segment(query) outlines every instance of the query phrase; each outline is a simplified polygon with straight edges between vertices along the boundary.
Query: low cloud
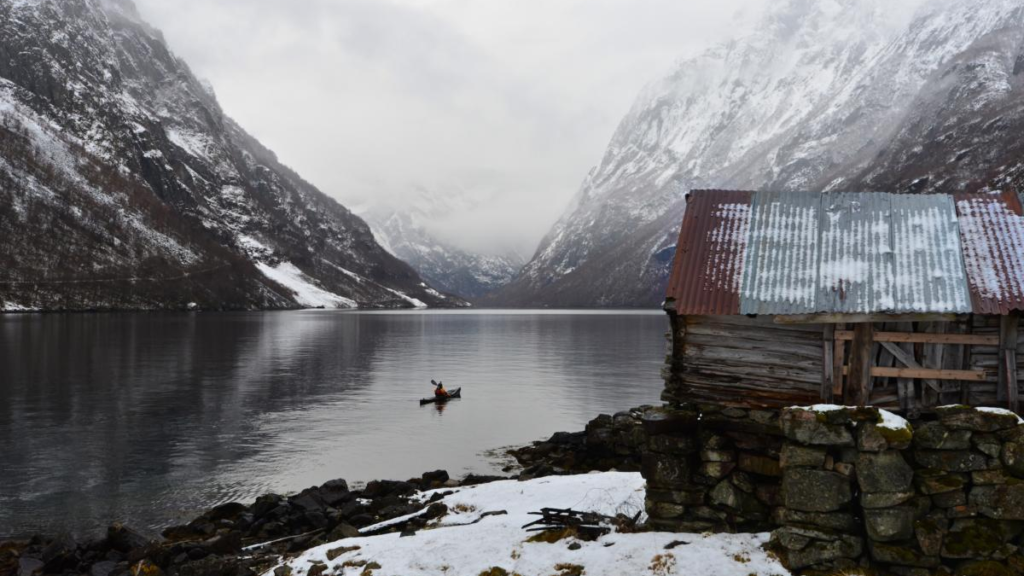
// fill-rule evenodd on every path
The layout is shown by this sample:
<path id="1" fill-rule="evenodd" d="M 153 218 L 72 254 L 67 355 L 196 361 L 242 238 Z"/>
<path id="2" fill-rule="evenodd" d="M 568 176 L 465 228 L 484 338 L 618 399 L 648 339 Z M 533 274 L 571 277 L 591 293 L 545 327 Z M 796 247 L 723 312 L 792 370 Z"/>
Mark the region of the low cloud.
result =
<path id="1" fill-rule="evenodd" d="M 385 201 L 400 205 L 405 197 L 425 188 L 443 196 L 449 190 L 475 197 L 474 208 L 438 217 L 437 228 L 447 238 L 468 249 L 490 252 L 513 248 L 528 254 L 564 209 L 590 167 L 597 163 L 614 129 L 643 85 L 667 71 L 674 61 L 730 37 L 747 25 L 766 0 L 548 0 L 544 2 L 453 0 L 135 0 L 143 17 L 162 30 L 171 46 L 198 74 L 213 84 L 226 111 L 309 180 L 348 206 Z"/>

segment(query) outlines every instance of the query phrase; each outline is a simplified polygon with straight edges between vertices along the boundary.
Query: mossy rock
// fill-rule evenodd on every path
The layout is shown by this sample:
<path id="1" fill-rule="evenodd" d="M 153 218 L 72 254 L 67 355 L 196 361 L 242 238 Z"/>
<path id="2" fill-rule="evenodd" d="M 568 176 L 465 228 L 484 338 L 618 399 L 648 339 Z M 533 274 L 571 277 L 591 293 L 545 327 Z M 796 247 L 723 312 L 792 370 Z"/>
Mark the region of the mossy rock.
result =
<path id="1" fill-rule="evenodd" d="M 994 521 L 980 520 L 964 526 L 957 530 L 949 532 L 945 537 L 941 553 L 944 558 L 963 559 L 989 558 L 1003 547 L 1003 539 L 1002 532 Z"/>
<path id="2" fill-rule="evenodd" d="M 967 562 L 956 568 L 954 572 L 954 576 L 1015 576 L 1013 572 L 1003 564 L 992 560 L 984 560 L 980 561 L 975 561 Z"/>

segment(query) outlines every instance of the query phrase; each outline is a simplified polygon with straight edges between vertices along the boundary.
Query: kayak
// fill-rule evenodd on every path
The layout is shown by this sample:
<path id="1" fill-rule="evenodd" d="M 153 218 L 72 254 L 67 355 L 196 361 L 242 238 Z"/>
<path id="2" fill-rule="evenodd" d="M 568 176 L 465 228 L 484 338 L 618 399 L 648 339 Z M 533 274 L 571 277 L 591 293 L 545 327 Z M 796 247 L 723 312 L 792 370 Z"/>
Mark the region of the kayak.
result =
<path id="1" fill-rule="evenodd" d="M 444 398 L 439 398 L 437 397 L 420 399 L 420 405 L 435 403 L 444 403 L 451 399 L 456 399 L 461 398 L 461 387 L 455 389 L 451 392 L 450 392 L 448 397 Z"/>

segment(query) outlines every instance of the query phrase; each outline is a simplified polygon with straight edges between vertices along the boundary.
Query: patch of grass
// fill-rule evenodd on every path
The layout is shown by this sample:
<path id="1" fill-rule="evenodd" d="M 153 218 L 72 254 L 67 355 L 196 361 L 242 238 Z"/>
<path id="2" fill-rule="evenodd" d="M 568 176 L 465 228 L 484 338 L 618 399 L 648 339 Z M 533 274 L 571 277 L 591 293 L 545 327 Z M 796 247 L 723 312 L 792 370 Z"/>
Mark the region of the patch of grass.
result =
<path id="1" fill-rule="evenodd" d="M 499 567 L 492 567 L 489 569 L 481 572 L 478 576 L 509 576 L 509 572 L 504 569 Z"/>
<path id="2" fill-rule="evenodd" d="M 745 564 L 750 562 L 750 557 L 746 555 L 741 553 L 736 553 L 738 554 L 733 555 L 733 560 L 738 563 Z"/>
<path id="3" fill-rule="evenodd" d="M 552 544 L 569 537 L 573 537 L 577 536 L 577 532 L 574 528 L 571 527 L 560 530 L 548 530 L 536 533 L 525 541 L 533 543 L 540 542 Z"/>
<path id="4" fill-rule="evenodd" d="M 659 554 L 653 557 L 648 569 L 654 574 L 658 576 L 666 576 L 672 573 L 676 565 L 676 560 L 673 554 L 669 553 L 664 554 Z"/>
<path id="5" fill-rule="evenodd" d="M 461 504 L 455 504 L 453 507 L 449 508 L 457 513 L 470 513 L 476 511 L 476 507 L 470 505 L 459 503 Z"/>
<path id="6" fill-rule="evenodd" d="M 519 549 L 515 548 L 516 549 L 513 549 L 510 555 L 513 560 L 517 560 L 521 557 L 521 553 Z"/>
<path id="7" fill-rule="evenodd" d="M 333 560 L 340 556 L 349 552 L 360 550 L 362 548 L 359 546 L 350 546 L 346 547 L 341 547 L 332 549 L 327 551 L 326 554 L 328 560 Z"/>
<path id="8" fill-rule="evenodd" d="M 555 570 L 559 572 L 555 576 L 583 576 L 585 573 L 585 569 L 583 566 L 569 563 L 561 563 L 554 566 Z"/>

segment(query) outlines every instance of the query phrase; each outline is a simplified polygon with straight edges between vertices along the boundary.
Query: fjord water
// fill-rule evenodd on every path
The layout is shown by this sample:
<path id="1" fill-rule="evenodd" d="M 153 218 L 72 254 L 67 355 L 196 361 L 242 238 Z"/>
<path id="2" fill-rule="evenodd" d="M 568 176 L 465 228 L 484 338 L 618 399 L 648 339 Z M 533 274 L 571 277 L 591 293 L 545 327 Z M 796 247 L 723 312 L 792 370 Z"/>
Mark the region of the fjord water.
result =
<path id="1" fill-rule="evenodd" d="M 667 322 L 659 312 L 456 311 L 390 312 L 292 312 L 207 314 L 0 315 L 0 538 L 37 532 L 91 535 L 116 520 L 151 531 L 193 517 L 207 507 L 230 501 L 249 501 L 266 492 L 288 493 L 338 477 L 357 482 L 375 479 L 406 479 L 434 469 L 446 469 L 453 475 L 500 472 L 491 450 L 544 438 L 558 430 L 579 430 L 594 416 L 659 401 Z M 432 393 L 430 378 L 443 380 L 447 388 L 463 387 L 463 398 L 441 408 L 416 402 Z"/>

